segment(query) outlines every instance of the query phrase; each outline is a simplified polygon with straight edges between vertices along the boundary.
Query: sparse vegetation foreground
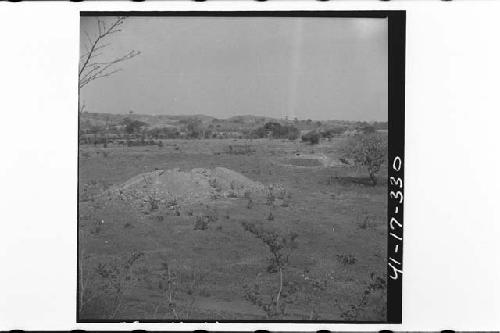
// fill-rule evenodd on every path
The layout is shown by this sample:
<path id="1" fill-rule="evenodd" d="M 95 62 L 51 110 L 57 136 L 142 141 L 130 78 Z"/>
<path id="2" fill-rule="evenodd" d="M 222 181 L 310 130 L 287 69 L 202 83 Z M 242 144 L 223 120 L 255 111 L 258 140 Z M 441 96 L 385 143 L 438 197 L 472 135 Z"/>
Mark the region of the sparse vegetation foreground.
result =
<path id="1" fill-rule="evenodd" d="M 313 320 L 381 321 L 386 319 L 386 220 L 387 136 L 385 132 L 367 129 L 351 133 L 324 134 L 300 136 L 290 127 L 261 124 L 265 135 L 254 138 L 217 138 L 205 139 L 156 137 L 148 135 L 155 129 L 137 122 L 129 114 L 123 128 L 124 137 L 111 140 L 110 130 L 94 136 L 106 139 L 87 142 L 81 135 L 79 157 L 79 277 L 78 312 L 80 320 L 274 320 L 278 319 Z M 155 144 L 140 144 L 142 134 L 145 143 L 152 139 Z"/>

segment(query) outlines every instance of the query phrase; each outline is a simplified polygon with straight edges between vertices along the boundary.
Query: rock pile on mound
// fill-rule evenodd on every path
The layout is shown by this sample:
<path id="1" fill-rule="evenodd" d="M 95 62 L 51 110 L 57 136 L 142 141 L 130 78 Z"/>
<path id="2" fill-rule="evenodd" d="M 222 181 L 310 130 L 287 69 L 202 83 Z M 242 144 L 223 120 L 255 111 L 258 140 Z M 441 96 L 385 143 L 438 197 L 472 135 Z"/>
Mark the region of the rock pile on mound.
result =
<path id="1" fill-rule="evenodd" d="M 117 196 L 122 199 L 132 203 L 136 203 L 142 206 L 149 203 L 151 206 L 164 204 L 168 206 L 205 202 L 219 198 L 229 198 L 244 197 L 247 192 L 252 195 L 265 195 L 266 191 L 266 187 L 261 183 L 252 180 L 235 171 L 226 168 L 218 167 L 214 169 L 209 169 L 197 168 L 190 171 L 182 171 L 178 169 L 164 170 L 156 170 L 152 172 L 144 173 L 138 175 L 130 179 L 124 183 L 113 187 L 108 190 L 107 194 L 111 196 Z"/>

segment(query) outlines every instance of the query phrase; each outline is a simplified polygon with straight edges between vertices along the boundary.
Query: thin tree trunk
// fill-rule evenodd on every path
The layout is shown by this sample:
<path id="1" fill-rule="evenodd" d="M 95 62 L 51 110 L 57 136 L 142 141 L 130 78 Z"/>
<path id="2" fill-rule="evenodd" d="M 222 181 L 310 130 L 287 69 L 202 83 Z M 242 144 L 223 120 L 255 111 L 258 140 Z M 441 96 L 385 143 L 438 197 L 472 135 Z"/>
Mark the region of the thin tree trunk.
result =
<path id="1" fill-rule="evenodd" d="M 114 319 L 121 305 L 122 298 L 120 294 L 118 297 L 118 299 L 117 304 L 112 314 L 111 318 Z"/>
<path id="2" fill-rule="evenodd" d="M 276 312 L 279 313 L 279 306 L 280 296 L 282 291 L 283 279 L 282 269 L 280 266 L 279 270 L 280 280 L 279 289 L 276 298 Z"/>

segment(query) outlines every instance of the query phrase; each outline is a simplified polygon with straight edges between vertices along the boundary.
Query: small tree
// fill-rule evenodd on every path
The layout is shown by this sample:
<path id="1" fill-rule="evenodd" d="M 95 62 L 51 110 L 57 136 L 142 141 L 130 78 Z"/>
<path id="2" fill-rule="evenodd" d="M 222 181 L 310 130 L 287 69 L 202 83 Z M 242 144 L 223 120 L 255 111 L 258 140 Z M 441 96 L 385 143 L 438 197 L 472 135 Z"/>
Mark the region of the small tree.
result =
<path id="1" fill-rule="evenodd" d="M 191 119 L 186 120 L 186 130 L 188 134 L 188 137 L 193 139 L 197 139 L 201 137 L 204 137 L 204 131 L 202 121 L 199 119 L 193 118 L 189 118 Z"/>
<path id="2" fill-rule="evenodd" d="M 387 137 L 384 135 L 373 133 L 372 134 L 358 135 L 348 140 L 342 151 L 344 157 L 353 160 L 356 165 L 366 167 L 373 185 L 377 185 L 377 180 L 376 175 L 379 171 L 381 167 L 386 161 L 388 152 Z"/>
<path id="3" fill-rule="evenodd" d="M 125 130 L 127 134 L 135 134 L 141 132 L 142 129 L 148 125 L 147 123 L 137 120 L 131 120 L 131 119 L 127 117 L 122 122 L 123 125 L 125 125 Z"/>
<path id="4" fill-rule="evenodd" d="M 320 134 L 315 131 L 310 131 L 302 136 L 302 141 L 304 142 L 308 142 L 312 145 L 317 144 L 319 144 L 320 140 Z"/>

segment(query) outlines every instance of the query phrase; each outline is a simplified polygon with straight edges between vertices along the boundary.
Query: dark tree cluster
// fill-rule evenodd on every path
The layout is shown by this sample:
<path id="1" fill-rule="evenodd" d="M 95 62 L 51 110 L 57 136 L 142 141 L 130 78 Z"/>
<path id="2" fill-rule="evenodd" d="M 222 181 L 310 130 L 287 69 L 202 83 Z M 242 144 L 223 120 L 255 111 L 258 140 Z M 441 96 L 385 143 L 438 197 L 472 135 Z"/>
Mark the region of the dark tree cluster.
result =
<path id="1" fill-rule="evenodd" d="M 266 138 L 268 137 L 276 139 L 284 139 L 295 140 L 299 138 L 300 134 L 299 130 L 295 127 L 290 125 L 283 125 L 277 122 L 267 122 L 262 126 L 253 131 L 253 137 L 258 138 Z"/>

